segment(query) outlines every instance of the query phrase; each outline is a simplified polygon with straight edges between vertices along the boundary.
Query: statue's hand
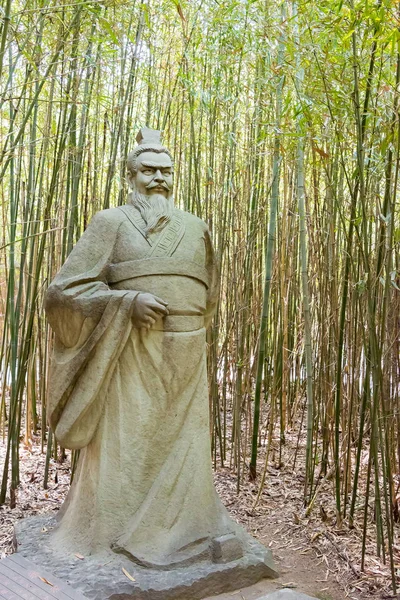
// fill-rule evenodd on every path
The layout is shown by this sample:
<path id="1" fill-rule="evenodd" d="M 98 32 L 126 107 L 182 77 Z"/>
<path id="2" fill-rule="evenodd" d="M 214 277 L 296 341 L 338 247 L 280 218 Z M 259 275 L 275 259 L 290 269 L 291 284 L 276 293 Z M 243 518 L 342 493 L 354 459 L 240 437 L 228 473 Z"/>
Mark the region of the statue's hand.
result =
<path id="1" fill-rule="evenodd" d="M 135 328 L 151 328 L 157 320 L 169 314 L 168 305 L 165 301 L 149 293 L 139 293 L 136 297 L 132 305 L 132 319 Z"/>

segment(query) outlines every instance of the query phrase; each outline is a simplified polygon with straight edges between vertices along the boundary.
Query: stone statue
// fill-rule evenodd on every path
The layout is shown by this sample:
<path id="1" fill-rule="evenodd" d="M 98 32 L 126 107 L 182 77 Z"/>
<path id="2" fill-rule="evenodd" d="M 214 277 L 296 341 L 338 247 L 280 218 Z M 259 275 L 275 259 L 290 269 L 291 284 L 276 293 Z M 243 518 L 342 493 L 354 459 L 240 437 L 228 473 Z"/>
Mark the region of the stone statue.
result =
<path id="1" fill-rule="evenodd" d="M 48 397 L 48 416 L 58 442 L 64 447 L 80 451 L 78 467 L 67 499 L 61 510 L 61 520 L 50 536 L 52 547 L 57 550 L 91 555 L 112 550 L 123 555 L 142 567 L 167 570 L 206 560 L 220 562 L 239 559 L 244 553 L 243 531 L 229 516 L 213 487 L 208 416 L 208 394 L 206 370 L 206 330 L 216 306 L 218 286 L 217 268 L 207 225 L 197 217 L 173 207 L 173 162 L 170 152 L 161 144 L 159 132 L 144 128 L 137 137 L 138 145 L 128 157 L 128 179 L 131 190 L 126 205 L 101 211 L 93 219 L 50 286 L 46 298 L 46 313 L 56 337 Z"/>

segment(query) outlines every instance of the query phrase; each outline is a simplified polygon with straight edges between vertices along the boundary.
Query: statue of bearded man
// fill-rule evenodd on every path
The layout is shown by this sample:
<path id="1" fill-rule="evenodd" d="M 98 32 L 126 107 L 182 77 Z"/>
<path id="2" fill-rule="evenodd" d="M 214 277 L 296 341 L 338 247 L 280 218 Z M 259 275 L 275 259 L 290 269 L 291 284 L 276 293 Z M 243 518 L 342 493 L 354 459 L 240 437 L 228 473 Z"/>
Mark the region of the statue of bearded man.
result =
<path id="1" fill-rule="evenodd" d="M 46 298 L 46 312 L 56 335 L 48 403 L 49 419 L 56 438 L 63 447 L 81 450 L 77 470 L 57 528 L 52 532 L 52 545 L 61 550 L 89 555 L 110 549 L 122 553 L 141 566 L 166 569 L 210 558 L 213 539 L 240 531 L 218 499 L 212 480 L 208 415 L 208 393 L 206 371 L 206 328 L 212 316 L 217 300 L 217 272 L 207 224 L 195 216 L 173 207 L 173 162 L 169 151 L 161 145 L 158 132 L 143 129 L 138 138 L 139 145 L 128 157 L 128 176 L 131 189 L 127 205 L 102 211 L 95 216 L 50 286 Z"/>

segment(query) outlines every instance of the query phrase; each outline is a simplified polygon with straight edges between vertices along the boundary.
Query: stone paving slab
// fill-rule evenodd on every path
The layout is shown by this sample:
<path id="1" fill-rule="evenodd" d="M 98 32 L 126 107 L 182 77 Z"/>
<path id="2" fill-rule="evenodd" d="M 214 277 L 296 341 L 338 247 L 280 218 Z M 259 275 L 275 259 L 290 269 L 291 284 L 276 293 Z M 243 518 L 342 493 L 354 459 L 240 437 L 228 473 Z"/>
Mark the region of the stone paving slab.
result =
<path id="1" fill-rule="evenodd" d="M 266 595 L 265 595 L 257 600 L 317 600 L 317 599 L 301 593 L 292 589 L 282 589 Z"/>
<path id="2" fill-rule="evenodd" d="M 277 585 L 276 580 L 264 579 L 258 583 L 248 587 L 242 587 L 232 592 L 215 596 L 209 596 L 203 600 L 319 600 L 319 594 L 316 590 L 312 590 L 308 587 L 307 591 L 310 593 L 317 593 L 317 597 L 307 595 L 298 588 L 294 589 L 284 587 L 277 589 Z M 330 598 L 329 593 L 328 595 L 324 592 L 323 598 Z"/>
<path id="3" fill-rule="evenodd" d="M 20 554 L 14 554 L 0 561 L 0 600 L 87 600 L 83 595 L 60 580 L 55 578 L 53 574 L 25 559 Z"/>

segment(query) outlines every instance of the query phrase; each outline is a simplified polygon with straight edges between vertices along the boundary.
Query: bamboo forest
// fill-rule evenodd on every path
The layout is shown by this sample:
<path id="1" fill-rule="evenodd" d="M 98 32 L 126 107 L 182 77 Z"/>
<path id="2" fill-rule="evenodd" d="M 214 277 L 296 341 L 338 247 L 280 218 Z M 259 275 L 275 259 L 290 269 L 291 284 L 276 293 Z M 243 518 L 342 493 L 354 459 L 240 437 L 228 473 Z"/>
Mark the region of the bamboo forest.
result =
<path id="1" fill-rule="evenodd" d="M 159 130 L 175 161 L 174 186 L 175 205 L 202 218 L 210 229 L 221 277 L 217 311 L 207 333 L 210 429 L 213 469 L 226 475 L 232 498 L 246 497 L 254 529 L 258 519 L 267 519 L 272 474 L 286 477 L 298 491 L 298 502 L 290 512 L 300 529 L 311 520 L 336 541 L 335 559 L 346 564 L 354 585 L 342 598 L 396 598 L 400 585 L 400 208 L 398 203 L 400 156 L 400 4 L 392 0 L 130 0 L 2 0 L 0 11 L 0 345 L 0 516 L 19 507 L 24 448 L 38 447 L 43 460 L 37 484 L 42 490 L 51 487 L 53 466 L 71 460 L 72 470 L 78 454 L 62 448 L 47 423 L 46 401 L 53 336 L 44 314 L 44 292 L 97 211 L 125 204 L 128 191 L 126 160 L 141 126 Z M 357 596 L 357 581 L 364 592 Z"/>

